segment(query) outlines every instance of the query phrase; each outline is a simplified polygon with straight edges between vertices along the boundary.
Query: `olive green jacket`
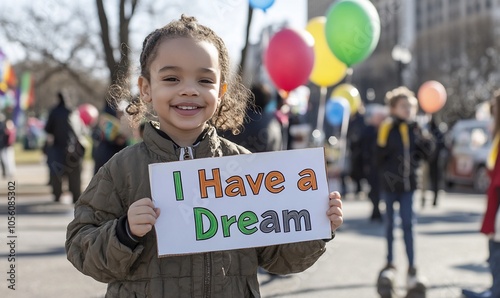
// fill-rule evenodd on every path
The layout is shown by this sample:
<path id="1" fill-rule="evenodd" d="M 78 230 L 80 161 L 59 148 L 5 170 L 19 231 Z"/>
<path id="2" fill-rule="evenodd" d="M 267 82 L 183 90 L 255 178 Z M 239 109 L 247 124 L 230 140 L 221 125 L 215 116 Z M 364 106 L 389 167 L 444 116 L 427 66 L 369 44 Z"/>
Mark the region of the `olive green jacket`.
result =
<path id="1" fill-rule="evenodd" d="M 119 219 L 125 216 L 129 207 L 134 201 L 151 196 L 148 169 L 148 164 L 179 160 L 180 149 L 175 147 L 173 142 L 161 136 L 151 124 L 147 124 L 144 133 L 144 142 L 129 147 L 116 154 L 112 159 L 99 170 L 75 205 L 75 218 L 68 226 L 67 231 L 66 250 L 69 261 L 81 272 L 97 280 L 108 284 L 106 297 L 245 297 L 260 297 L 257 270 L 258 266 L 276 274 L 286 274 L 300 272 L 311 266 L 325 251 L 325 242 L 321 240 L 264 247 L 158 258 L 155 232 L 151 232 L 142 237 L 133 250 L 117 238 L 117 226 Z M 209 128 L 205 136 L 193 150 L 195 158 L 245 154 L 249 151 L 218 136 L 214 128 Z"/>

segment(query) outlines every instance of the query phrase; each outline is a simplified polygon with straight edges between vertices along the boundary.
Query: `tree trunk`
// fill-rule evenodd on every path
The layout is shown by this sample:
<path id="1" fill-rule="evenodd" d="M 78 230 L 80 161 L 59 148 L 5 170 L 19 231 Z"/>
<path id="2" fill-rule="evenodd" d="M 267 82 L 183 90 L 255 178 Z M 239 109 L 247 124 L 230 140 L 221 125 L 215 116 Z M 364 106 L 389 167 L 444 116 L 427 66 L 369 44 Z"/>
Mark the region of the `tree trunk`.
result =
<path id="1" fill-rule="evenodd" d="M 246 29 L 245 34 L 245 43 L 243 48 L 241 52 L 241 56 L 239 68 L 239 72 L 240 76 L 243 76 L 246 59 L 246 56 L 249 44 L 249 40 L 250 30 L 253 14 L 253 9 L 249 4 L 248 6 L 248 13 Z"/>
<path id="2" fill-rule="evenodd" d="M 129 28 L 130 22 L 135 12 L 138 0 L 120 0 L 119 4 L 118 45 L 115 49 L 111 43 L 110 39 L 108 19 L 102 0 L 96 0 L 96 3 L 101 30 L 101 39 L 104 51 L 106 63 L 109 73 L 110 85 L 116 85 L 122 88 L 130 89 L 129 75 L 130 73 L 130 59 L 129 55 L 130 51 L 129 46 Z M 115 59 L 115 54 L 118 50 L 120 54 L 118 61 Z"/>

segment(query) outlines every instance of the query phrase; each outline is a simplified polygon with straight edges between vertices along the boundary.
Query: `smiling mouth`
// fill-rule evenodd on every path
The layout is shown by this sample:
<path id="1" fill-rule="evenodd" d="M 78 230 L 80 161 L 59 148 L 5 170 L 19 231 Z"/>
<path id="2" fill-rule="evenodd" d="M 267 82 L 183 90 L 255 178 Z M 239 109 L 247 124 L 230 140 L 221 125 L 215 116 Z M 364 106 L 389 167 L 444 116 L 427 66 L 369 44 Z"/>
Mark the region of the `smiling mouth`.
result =
<path id="1" fill-rule="evenodd" d="M 183 110 L 194 110 L 199 108 L 201 107 L 193 106 L 174 106 L 177 108 Z"/>

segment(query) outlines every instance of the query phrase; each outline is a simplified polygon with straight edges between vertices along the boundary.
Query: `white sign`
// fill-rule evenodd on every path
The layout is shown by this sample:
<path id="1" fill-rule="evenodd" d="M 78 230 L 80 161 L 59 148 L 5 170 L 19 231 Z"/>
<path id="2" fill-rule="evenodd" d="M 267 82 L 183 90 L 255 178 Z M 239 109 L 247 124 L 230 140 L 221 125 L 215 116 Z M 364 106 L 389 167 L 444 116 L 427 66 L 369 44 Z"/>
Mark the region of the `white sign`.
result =
<path id="1" fill-rule="evenodd" d="M 329 206 L 328 189 L 323 148 L 306 149 L 189 160 L 174 162 L 151 164 L 149 170 L 152 198 L 156 207 L 161 208 L 161 213 L 155 225 L 159 256 L 178 254 L 185 254 L 273 245 L 287 243 L 330 238 L 331 232 L 330 223 L 326 213 Z"/>

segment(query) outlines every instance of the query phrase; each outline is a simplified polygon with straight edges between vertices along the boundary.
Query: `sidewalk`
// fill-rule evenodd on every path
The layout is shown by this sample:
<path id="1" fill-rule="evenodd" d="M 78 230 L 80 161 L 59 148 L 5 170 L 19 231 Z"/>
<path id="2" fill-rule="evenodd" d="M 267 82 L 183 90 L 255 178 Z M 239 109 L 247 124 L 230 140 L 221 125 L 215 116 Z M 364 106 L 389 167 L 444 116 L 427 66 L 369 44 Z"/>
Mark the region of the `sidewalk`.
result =
<path id="1" fill-rule="evenodd" d="M 64 249 L 66 226 L 73 218 L 73 206 L 69 195 L 64 196 L 61 203 L 54 203 L 48 187 L 45 164 L 25 166 L 19 166 L 16 181 L 16 209 L 18 213 L 16 219 L 16 292 L 7 288 L 7 281 L 9 247 L 5 244 L 7 240 L 7 196 L 0 193 L 0 236 L 2 244 L 0 248 L 0 297 L 69 297 L 73 298 L 104 297 L 106 285 L 81 274 L 67 261 Z M 488 255 L 486 238 L 478 232 L 485 205 L 484 195 L 456 193 L 444 193 L 437 208 L 428 207 L 422 210 L 418 204 L 415 209 L 418 213 L 418 224 L 416 228 L 416 259 L 420 273 L 428 279 L 428 298 L 459 298 L 461 288 L 484 289 L 492 282 L 485 262 Z M 261 292 L 264 298 L 280 297 L 371 298 L 378 297 L 375 285 L 378 272 L 384 264 L 385 254 L 385 243 L 382 226 L 368 221 L 371 206 L 367 200 L 355 200 L 349 199 L 344 201 L 345 222 L 334 240 L 328 243 L 326 254 L 313 266 L 305 272 L 284 277 L 272 278 L 265 274 L 260 274 Z M 402 298 L 404 293 L 406 262 L 401 230 L 395 232 L 395 261 L 398 268 L 397 288 Z M 90 180 L 92 164 L 85 164 L 84 182 Z M 1 189 L 6 190 L 6 181 L 1 181 Z"/>
<path id="2" fill-rule="evenodd" d="M 7 196 L 9 181 L 15 182 L 15 190 L 18 195 L 38 195 L 51 194 L 51 188 L 48 184 L 49 171 L 45 162 L 33 164 L 21 164 L 16 166 L 16 176 L 11 180 L 2 179 L 0 182 L 0 195 Z M 93 162 L 87 161 L 83 163 L 82 178 L 82 191 L 87 186 L 93 175 Z"/>

